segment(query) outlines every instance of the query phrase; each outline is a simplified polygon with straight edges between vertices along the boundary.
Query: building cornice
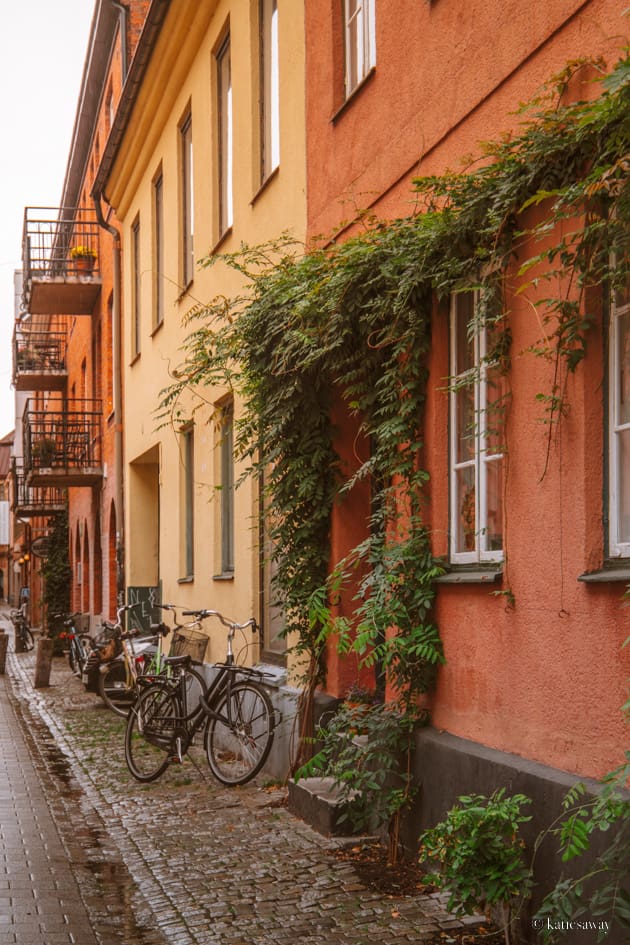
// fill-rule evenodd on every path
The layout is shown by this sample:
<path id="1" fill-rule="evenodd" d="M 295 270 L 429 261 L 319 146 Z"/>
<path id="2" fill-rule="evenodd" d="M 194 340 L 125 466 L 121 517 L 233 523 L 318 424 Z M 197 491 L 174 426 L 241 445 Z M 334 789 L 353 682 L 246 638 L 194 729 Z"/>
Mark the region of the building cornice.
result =
<path id="1" fill-rule="evenodd" d="M 94 183 L 92 194 L 99 201 L 103 196 L 120 218 L 124 217 L 168 116 L 180 91 L 180 85 L 201 42 L 217 6 L 215 2 L 200 3 L 196 0 L 153 0 L 129 72 L 112 127 Z"/>

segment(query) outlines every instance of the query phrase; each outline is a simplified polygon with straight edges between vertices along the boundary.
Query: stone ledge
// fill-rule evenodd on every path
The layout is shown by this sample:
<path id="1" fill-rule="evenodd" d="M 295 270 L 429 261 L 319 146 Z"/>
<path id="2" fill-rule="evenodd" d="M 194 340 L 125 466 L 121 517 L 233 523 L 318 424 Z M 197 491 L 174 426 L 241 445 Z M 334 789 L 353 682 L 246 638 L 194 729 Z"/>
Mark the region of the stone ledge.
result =
<path id="1" fill-rule="evenodd" d="M 345 806 L 333 778 L 327 777 L 313 777 L 300 779 L 297 783 L 291 779 L 288 783 L 288 808 L 291 813 L 303 820 L 320 833 L 329 836 L 350 836 L 353 832 L 349 822 L 345 821 L 339 822 L 344 812 Z"/>

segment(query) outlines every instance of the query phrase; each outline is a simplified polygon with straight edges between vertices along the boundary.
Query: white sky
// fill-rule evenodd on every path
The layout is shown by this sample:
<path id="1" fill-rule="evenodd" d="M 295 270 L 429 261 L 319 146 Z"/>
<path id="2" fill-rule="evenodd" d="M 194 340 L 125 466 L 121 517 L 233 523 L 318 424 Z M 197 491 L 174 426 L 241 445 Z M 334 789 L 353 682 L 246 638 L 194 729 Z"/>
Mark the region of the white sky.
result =
<path id="1" fill-rule="evenodd" d="M 21 267 L 21 235 L 25 206 L 57 207 L 60 201 L 94 4 L 93 0 L 0 0 L 0 126 L 2 133 L 0 140 L 0 438 L 14 429 L 14 392 L 11 385 L 14 308 L 13 272 Z"/>

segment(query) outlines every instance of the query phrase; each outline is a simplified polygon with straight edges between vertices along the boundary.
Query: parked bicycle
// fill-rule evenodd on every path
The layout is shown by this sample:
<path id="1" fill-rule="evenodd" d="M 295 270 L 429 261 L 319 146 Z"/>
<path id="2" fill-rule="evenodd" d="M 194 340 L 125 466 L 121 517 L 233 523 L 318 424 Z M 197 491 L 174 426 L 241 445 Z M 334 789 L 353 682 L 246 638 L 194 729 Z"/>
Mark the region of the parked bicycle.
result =
<path id="1" fill-rule="evenodd" d="M 204 750 L 211 771 L 220 782 L 227 785 L 241 785 L 252 779 L 263 767 L 273 744 L 275 724 L 274 710 L 263 682 L 264 673 L 237 665 L 234 660 L 233 643 L 235 632 L 250 627 L 257 633 L 257 625 L 253 618 L 241 624 L 229 620 L 217 611 L 200 610 L 183 612 L 199 622 L 213 616 L 228 628 L 226 662 L 214 664 L 215 675 L 209 687 L 189 656 L 168 657 L 164 660 L 172 675 L 141 680 L 141 694 L 129 713 L 125 735 L 125 758 L 130 772 L 137 781 L 146 782 L 156 780 L 171 763 L 181 763 L 198 733 L 203 729 Z"/>
<path id="2" fill-rule="evenodd" d="M 93 641 L 89 634 L 78 632 L 75 625 L 78 613 L 72 614 L 59 614 L 53 615 L 53 619 L 58 619 L 62 621 L 65 628 L 58 636 L 67 642 L 69 664 L 73 674 L 80 678 L 85 670 L 91 652 L 93 648 Z"/>
<path id="3" fill-rule="evenodd" d="M 10 618 L 14 626 L 15 636 L 16 651 L 29 651 L 33 649 L 34 645 L 34 638 L 28 622 L 28 618 L 22 609 L 12 609 L 10 612 Z"/>
<path id="4" fill-rule="evenodd" d="M 99 672 L 97 691 L 108 707 L 125 718 L 139 693 L 138 686 L 139 678 L 148 674 L 152 677 L 165 671 L 163 639 L 172 633 L 170 655 L 179 655 L 184 652 L 182 645 L 194 647 L 194 655 L 202 662 L 208 638 L 205 634 L 195 634 L 194 627 L 198 628 L 198 623 L 187 625 L 176 624 L 173 629 L 163 622 L 149 625 L 150 636 L 140 636 L 143 631 L 138 629 L 123 630 L 121 620 L 122 610 L 116 624 L 107 624 L 106 629 L 110 637 L 110 645 L 115 650 L 106 658 L 102 657 Z M 176 613 L 175 604 L 154 604 L 155 608 Z M 136 605 L 127 605 L 129 610 Z"/>
<path id="5" fill-rule="evenodd" d="M 122 621 L 124 612 L 133 610 L 139 604 L 129 604 L 118 609 L 116 623 L 104 622 L 103 629 L 107 639 L 97 651 L 99 661 L 98 692 L 107 706 L 118 715 L 126 717 L 138 694 L 137 683 L 138 677 L 144 670 L 156 651 L 156 640 L 154 634 L 134 643 L 134 639 L 143 631 L 136 628 L 124 629 Z"/>

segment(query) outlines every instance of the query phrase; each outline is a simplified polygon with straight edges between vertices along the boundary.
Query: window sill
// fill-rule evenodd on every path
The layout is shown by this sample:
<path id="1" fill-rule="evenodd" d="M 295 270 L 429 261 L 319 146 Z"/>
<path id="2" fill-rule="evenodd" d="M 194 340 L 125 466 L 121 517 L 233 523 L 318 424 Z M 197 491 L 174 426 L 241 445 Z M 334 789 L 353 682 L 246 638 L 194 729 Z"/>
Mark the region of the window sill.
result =
<path id="1" fill-rule="evenodd" d="M 376 66 L 373 66 L 362 79 L 351 91 L 347 96 L 342 105 L 332 114 L 331 121 L 334 125 L 361 91 L 372 79 L 376 72 Z"/>
<path id="2" fill-rule="evenodd" d="M 578 577 L 578 581 L 589 584 L 616 583 L 621 582 L 630 583 L 630 559 L 622 559 L 615 562 L 608 562 L 600 569 L 596 571 L 584 573 Z"/>
<path id="3" fill-rule="evenodd" d="M 278 164 L 263 181 L 250 202 L 250 206 L 254 206 L 260 197 L 266 190 L 274 179 L 278 177 L 280 168 Z"/>
<path id="4" fill-rule="evenodd" d="M 164 319 L 163 319 L 155 324 L 150 334 L 150 338 L 154 338 L 163 327 L 164 325 Z"/>
<path id="5" fill-rule="evenodd" d="M 434 579 L 434 583 L 439 584 L 492 584 L 502 579 L 503 572 L 501 568 L 484 568 L 480 567 L 468 568 L 463 567 L 456 570 L 454 569 Z"/>
<path id="6" fill-rule="evenodd" d="M 184 299 L 189 293 L 189 291 L 193 285 L 194 279 L 190 279 L 190 280 L 176 298 L 176 304 L 181 303 Z"/>
<path id="7" fill-rule="evenodd" d="M 190 575 L 190 576 L 179 578 L 177 581 L 178 584 L 190 584 L 194 583 L 194 576 Z"/>
<path id="8" fill-rule="evenodd" d="M 223 245 L 228 239 L 232 234 L 232 225 L 224 231 L 215 244 L 212 248 L 209 254 L 211 256 L 217 254 L 220 250 Z"/>
<path id="9" fill-rule="evenodd" d="M 212 576 L 213 581 L 234 581 L 234 571 L 231 572 L 223 572 Z"/>

